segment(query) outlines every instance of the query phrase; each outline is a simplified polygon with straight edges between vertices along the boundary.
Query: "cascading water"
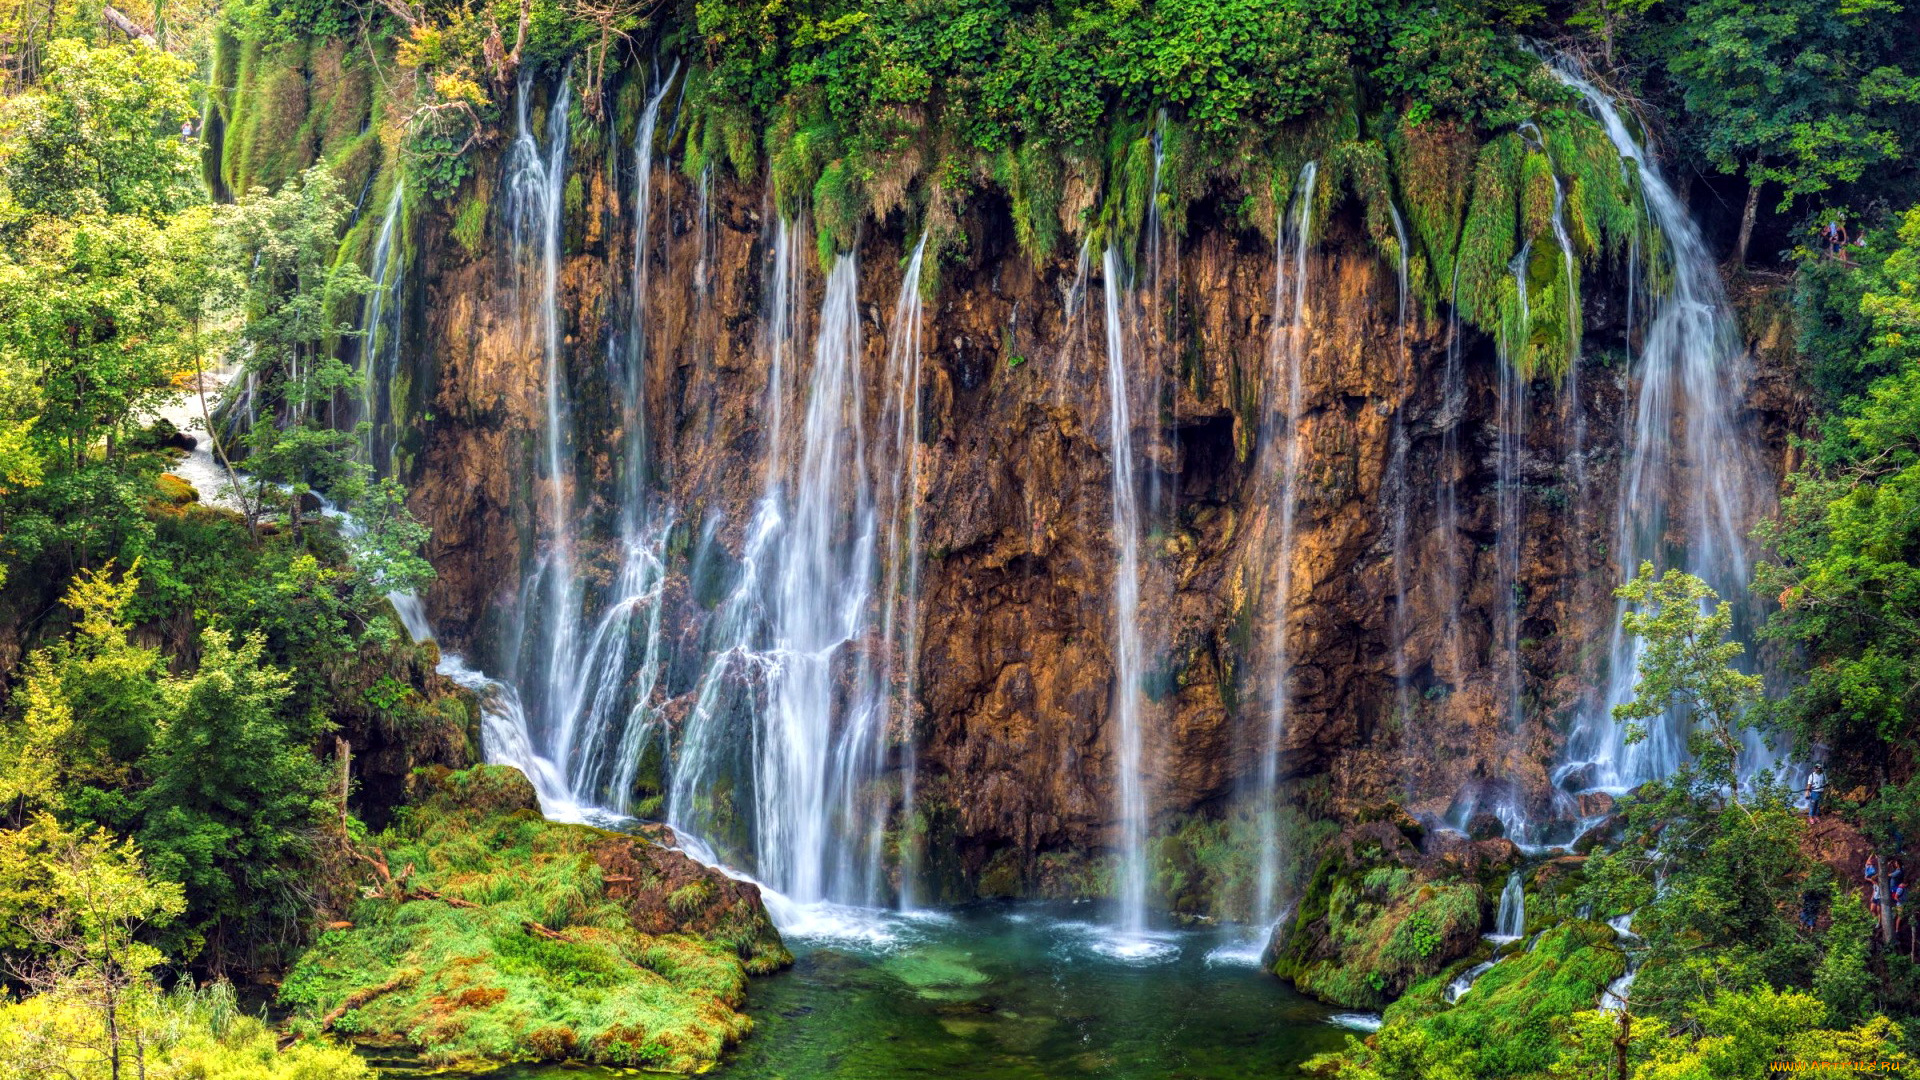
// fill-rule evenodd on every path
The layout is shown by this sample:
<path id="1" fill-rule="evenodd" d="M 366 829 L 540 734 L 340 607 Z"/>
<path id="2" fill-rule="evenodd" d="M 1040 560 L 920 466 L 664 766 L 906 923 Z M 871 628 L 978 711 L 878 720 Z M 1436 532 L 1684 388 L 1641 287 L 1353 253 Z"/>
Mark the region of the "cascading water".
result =
<path id="1" fill-rule="evenodd" d="M 678 828 L 716 844 L 723 856 L 743 863 L 786 902 L 877 905 L 889 891 L 882 862 L 884 835 L 898 805 L 886 785 L 901 699 L 909 692 L 916 637 L 919 349 L 921 248 L 911 258 L 895 311 L 884 413 L 870 429 L 866 414 L 856 256 L 843 252 L 826 279 L 804 391 L 793 364 L 802 332 L 796 306 L 805 294 L 796 224 L 777 224 L 769 273 L 773 288 L 764 344 L 769 358 L 767 485 L 746 532 L 734 587 L 709 627 L 710 659 L 674 760 L 667 799 L 668 819 Z M 797 427 L 788 423 L 784 400 L 792 392 L 804 403 Z M 751 798 L 731 811 L 715 793 L 750 790 Z M 911 798 L 910 760 L 901 763 L 900 799 Z"/>
<path id="2" fill-rule="evenodd" d="M 1391 457 L 1388 473 L 1393 502 L 1393 519 L 1390 537 L 1394 595 L 1394 607 L 1391 620 L 1397 718 L 1404 723 L 1410 712 L 1408 674 L 1406 656 L 1408 582 L 1407 565 L 1410 504 L 1412 495 L 1409 471 L 1410 437 L 1405 424 L 1405 402 L 1408 396 L 1403 385 L 1402 407 L 1396 409 L 1391 440 Z M 1398 247 L 1397 359 L 1402 379 L 1412 381 L 1415 377 L 1407 339 L 1409 300 L 1409 242 L 1403 221 L 1396 207 L 1389 205 L 1389 212 Z"/>
<path id="3" fill-rule="evenodd" d="M 380 476 L 391 473 L 393 444 L 391 387 L 399 366 L 401 339 L 401 308 L 404 268 L 396 254 L 395 238 L 402 216 L 404 201 L 404 181 L 396 181 L 374 243 L 370 261 L 373 272 L 373 287 L 365 301 L 362 320 L 361 359 L 362 392 L 359 419 L 368 425 L 363 446 L 364 461 Z"/>
<path id="4" fill-rule="evenodd" d="M 1524 890 L 1520 872 L 1512 872 L 1501 894 L 1497 914 L 1493 939 L 1503 942 L 1516 940 L 1525 934 L 1525 911 Z"/>
<path id="5" fill-rule="evenodd" d="M 887 526 L 882 555 L 886 578 L 883 594 L 881 658 L 886 667 L 881 699 L 888 708 L 879 725 L 883 737 L 874 741 L 874 771 L 884 767 L 883 755 L 887 742 L 897 734 L 904 758 L 901 770 L 901 815 L 904 819 L 913 813 L 916 773 L 911 725 L 918 652 L 919 539 L 921 347 L 923 314 L 921 279 L 928 234 L 924 230 L 910 258 L 894 309 L 888 348 L 887 381 L 890 391 L 888 411 L 893 421 L 889 441 L 882 444 L 882 470 L 891 480 L 883 516 Z M 917 853 L 908 844 L 901 853 L 899 902 L 902 909 L 914 906 L 912 886 L 918 874 Z M 885 830 L 884 808 L 876 804 L 877 817 L 870 832 L 874 875 L 878 874 L 879 842 Z"/>
<path id="6" fill-rule="evenodd" d="M 1143 663 L 1139 618 L 1140 596 L 1140 515 L 1133 458 L 1129 376 L 1121 317 L 1122 265 L 1116 249 L 1110 244 L 1103 253 L 1109 430 L 1112 463 L 1111 490 L 1113 540 L 1115 549 L 1113 607 L 1113 676 L 1110 711 L 1114 760 L 1120 864 L 1118 890 L 1121 930 L 1137 936 L 1145 929 L 1147 882 L 1145 851 L 1149 814 L 1142 767 L 1141 710 Z"/>
<path id="7" fill-rule="evenodd" d="M 1611 99 L 1560 60 L 1548 65 L 1561 82 L 1579 92 L 1623 158 L 1637 170 L 1643 199 L 1670 260 L 1663 294 L 1655 298 L 1636 367 L 1639 384 L 1628 427 L 1611 548 L 1622 580 L 1632 577 L 1643 560 L 1666 566 L 1671 533 L 1685 534 L 1680 567 L 1703 578 L 1740 610 L 1750 575 L 1744 536 L 1754 516 L 1753 450 L 1735 422 L 1744 374 L 1744 355 L 1713 256 L 1698 228 L 1652 158 L 1636 142 Z M 1581 772 L 1580 787 L 1619 793 L 1672 773 L 1686 758 L 1686 722 L 1673 714 L 1648 726 L 1646 740 L 1630 745 L 1610 710 L 1633 697 L 1641 648 L 1621 627 L 1622 604 L 1615 612 L 1604 698 L 1582 713 L 1569 740 L 1563 779 Z M 1757 733 L 1750 733 L 1741 765 L 1744 776 L 1774 763 Z M 1670 499 L 1681 489 L 1691 493 L 1685 500 Z"/>
<path id="8" fill-rule="evenodd" d="M 1275 581 L 1272 607 L 1275 617 L 1267 723 L 1261 747 L 1256 795 L 1261 844 L 1253 911 L 1257 924 L 1268 925 L 1279 917 L 1278 890 L 1282 856 L 1277 801 L 1288 703 L 1287 690 L 1288 654 L 1286 636 L 1291 597 L 1296 492 L 1302 454 L 1298 428 L 1303 402 L 1303 368 L 1309 321 L 1307 298 L 1307 257 L 1310 250 L 1317 163 L 1310 161 L 1301 170 L 1293 194 L 1291 224 L 1283 217 L 1276 225 L 1275 287 L 1264 392 L 1267 396 L 1259 473 L 1280 477 L 1275 503 L 1279 523 L 1273 546 Z M 1274 393 L 1284 386 L 1284 397 L 1275 410 Z M 1289 238 L 1293 265 L 1288 270 Z"/>
<path id="9" fill-rule="evenodd" d="M 584 682 L 580 652 L 581 588 L 574 572 L 572 441 L 558 296 L 571 86 L 570 69 L 562 75 L 547 113 L 545 146 L 536 135 L 531 118 L 531 79 L 523 76 L 516 96 L 516 135 L 508 153 L 505 215 L 511 231 L 515 266 L 515 295 L 524 333 L 538 349 L 542 362 L 545 423 L 541 443 L 543 472 L 538 501 L 538 531 L 543 550 L 538 565 L 523 581 L 510 648 L 510 683 L 517 688 L 526 721 L 528 772 L 550 814 L 575 817 L 594 804 L 593 792 L 582 790 L 580 771 L 592 758 L 575 750 L 584 712 L 608 712 L 614 707 L 599 686 Z M 595 634 L 590 647 L 605 647 L 605 637 Z"/>
<path id="10" fill-rule="evenodd" d="M 1501 649 L 1508 729 L 1517 731 L 1523 720 L 1523 688 L 1520 623 L 1524 496 L 1521 472 L 1526 435 L 1528 385 L 1515 367 L 1521 351 L 1527 349 L 1532 327 L 1527 292 L 1527 267 L 1531 252 L 1530 242 L 1515 257 L 1512 268 L 1518 299 L 1518 326 L 1502 328 L 1498 363 L 1496 493 L 1497 519 L 1497 578 L 1501 607 Z"/>

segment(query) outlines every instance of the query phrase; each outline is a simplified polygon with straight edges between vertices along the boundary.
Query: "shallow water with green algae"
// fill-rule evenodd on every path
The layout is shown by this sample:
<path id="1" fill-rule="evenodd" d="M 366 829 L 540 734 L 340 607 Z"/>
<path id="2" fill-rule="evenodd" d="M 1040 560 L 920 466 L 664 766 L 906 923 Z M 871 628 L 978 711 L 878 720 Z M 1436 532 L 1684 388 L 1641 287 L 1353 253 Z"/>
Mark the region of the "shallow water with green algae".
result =
<path id="1" fill-rule="evenodd" d="M 788 935 L 797 961 L 791 970 L 752 981 L 749 1009 L 756 1029 L 710 1076 L 731 1080 L 890 1080 L 919 1077 L 971 1080 L 1136 1080 L 1232 1080 L 1296 1076 L 1295 1066 L 1310 1055 L 1340 1046 L 1347 1032 L 1329 1022 L 1335 1011 L 1309 1001 L 1254 966 L 1249 949 L 1230 931 L 1170 931 L 1119 944 L 1095 921 L 1092 906 L 990 905 L 933 915 L 843 917 L 810 925 L 813 936 Z M 638 1075 L 635 1071 L 542 1065 L 489 1073 L 488 1080 L 565 1080 Z"/>

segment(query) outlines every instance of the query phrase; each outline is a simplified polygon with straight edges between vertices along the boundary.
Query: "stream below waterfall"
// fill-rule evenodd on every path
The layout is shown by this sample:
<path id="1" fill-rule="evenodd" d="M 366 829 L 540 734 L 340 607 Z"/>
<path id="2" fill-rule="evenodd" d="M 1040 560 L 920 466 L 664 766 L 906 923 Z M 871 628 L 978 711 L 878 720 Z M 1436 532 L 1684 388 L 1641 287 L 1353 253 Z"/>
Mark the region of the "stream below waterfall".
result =
<path id="1" fill-rule="evenodd" d="M 1255 965 L 1238 929 L 1147 932 L 1163 949 L 1149 962 L 1117 958 L 1104 951 L 1112 914 L 1089 904 L 991 903 L 956 910 L 899 915 L 862 912 L 834 920 L 813 919 L 820 936 L 789 935 L 794 967 L 751 982 L 747 1009 L 756 1027 L 713 1074 L 731 1080 L 890 1080 L 907 1077 L 1027 1080 L 1067 1077 L 1214 1080 L 1286 1076 L 1306 1057 L 1340 1047 L 1348 1032 L 1334 1022 L 1336 1011 L 1305 998 Z M 633 1070 L 548 1065 L 516 1067 L 485 1074 L 491 1080 L 532 1080 L 633 1075 Z"/>

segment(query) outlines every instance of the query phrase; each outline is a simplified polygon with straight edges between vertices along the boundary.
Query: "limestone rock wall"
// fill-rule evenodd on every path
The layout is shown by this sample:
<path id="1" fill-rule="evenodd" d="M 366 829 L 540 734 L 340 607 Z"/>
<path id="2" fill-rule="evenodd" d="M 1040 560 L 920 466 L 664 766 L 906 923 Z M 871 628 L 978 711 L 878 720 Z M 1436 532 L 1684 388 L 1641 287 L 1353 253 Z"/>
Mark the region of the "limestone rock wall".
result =
<path id="1" fill-rule="evenodd" d="M 1433 814 L 1473 781 L 1512 779 L 1539 800 L 1566 720 L 1604 657 L 1616 569 L 1609 560 L 1626 373 L 1623 300 L 1592 287 L 1576 395 L 1543 380 L 1525 389 L 1519 450 L 1521 667 L 1528 721 L 1511 726 L 1496 627 L 1503 603 L 1497 566 L 1498 362 L 1491 342 L 1416 304 L 1403 330 L 1395 271 L 1370 246 L 1351 206 L 1330 220 L 1310 259 L 1291 602 L 1277 611 L 1278 513 L 1272 455 L 1261 454 L 1262 410 L 1272 410 L 1273 243 L 1203 202 L 1122 304 L 1146 515 L 1142 594 L 1151 699 L 1145 718 L 1149 798 L 1161 818 L 1219 809 L 1254 772 L 1269 717 L 1275 634 L 1286 633 L 1285 773 L 1325 779 L 1316 805 L 1337 814 L 1390 799 Z M 943 822 L 941 858 L 965 880 L 1006 850 L 1025 874 L 1041 853 L 1107 844 L 1113 826 L 1111 473 L 1102 277 L 1097 252 L 1083 284 L 1073 251 L 1036 265 L 1016 249 L 1004 209 L 982 200 L 961 221 L 967 257 L 944 264 L 924 321 L 920 637 L 912 731 L 920 801 Z M 733 558 L 764 478 L 770 350 L 764 347 L 773 210 L 758 187 L 717 180 L 706 193 L 675 170 L 655 168 L 646 324 L 648 420 L 659 486 L 681 521 L 667 603 L 673 658 L 663 691 L 668 717 L 685 714 L 712 588 L 692 571 Z M 410 481 L 441 577 L 428 602 L 443 637 L 484 659 L 506 631 L 522 572 L 537 551 L 543 364 L 499 214 L 499 166 L 483 170 L 475 197 L 495 204 L 485 241 L 471 251 L 452 239 L 446 214 L 422 214 L 411 382 L 420 449 Z M 609 578 L 619 563 L 611 541 L 619 424 L 607 350 L 625 326 L 633 236 L 630 152 L 573 164 L 560 300 L 576 436 L 571 446 L 585 573 Z M 862 238 L 859 299 L 865 385 L 883 386 L 889 324 L 910 240 L 899 212 Z M 1783 446 L 1784 395 L 1767 391 L 1746 418 Z M 823 274 L 808 255 L 806 312 L 817 313 Z"/>

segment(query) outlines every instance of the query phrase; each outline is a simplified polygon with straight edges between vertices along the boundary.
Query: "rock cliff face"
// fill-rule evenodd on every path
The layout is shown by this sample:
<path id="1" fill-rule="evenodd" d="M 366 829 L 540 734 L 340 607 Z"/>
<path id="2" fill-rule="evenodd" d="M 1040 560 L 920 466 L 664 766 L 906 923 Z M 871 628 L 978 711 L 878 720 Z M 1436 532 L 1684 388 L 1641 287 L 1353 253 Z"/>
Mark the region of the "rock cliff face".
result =
<path id="1" fill-rule="evenodd" d="M 1277 634 L 1285 634 L 1284 776 L 1323 777 L 1315 808 L 1337 814 L 1390 799 L 1435 816 L 1474 784 L 1510 786 L 1544 806 L 1554 751 L 1605 656 L 1617 571 L 1607 549 L 1617 491 L 1628 338 L 1625 284 L 1588 288 L 1586 348 L 1572 380 L 1510 387 L 1507 425 L 1495 345 L 1415 302 L 1403 326 L 1397 272 L 1370 245 L 1353 206 L 1334 214 L 1309 251 L 1302 332 L 1298 496 L 1291 551 L 1282 551 L 1274 457 L 1261 451 L 1285 400 L 1276 380 L 1274 241 L 1227 218 L 1219 198 L 1202 201 L 1118 300 L 1145 517 L 1140 622 L 1147 640 L 1144 757 L 1149 803 L 1162 826 L 1181 814 L 1216 812 L 1253 778 L 1272 705 Z M 1114 826 L 1112 470 L 1102 260 L 1061 257 L 1036 265 L 1017 250 L 1003 206 L 980 200 L 958 222 L 968 256 L 942 266 L 924 315 L 917 508 L 923 540 L 911 725 L 896 733 L 895 762 L 911 757 L 949 893 L 964 893 L 999 853 L 1028 881 L 1043 853 L 1111 844 Z M 645 394 L 654 483 L 676 514 L 663 618 L 672 655 L 657 693 L 669 722 L 686 715 L 717 576 L 730 575 L 768 465 L 772 208 L 764 191 L 722 180 L 705 186 L 656 166 L 646 250 Z M 472 198 L 492 207 L 479 244 L 456 243 L 449 214 L 420 214 L 408 337 L 412 488 L 441 576 L 427 602 L 442 636 L 484 661 L 501 662 L 525 574 L 538 558 L 545 397 L 541 343 L 528 332 L 529 289 L 501 216 L 501 167 L 483 165 Z M 576 563 L 589 583 L 609 581 L 619 566 L 612 492 L 624 463 L 612 352 L 630 324 L 635 180 L 630 148 L 571 165 L 557 300 L 571 405 Z M 897 211 L 859 245 L 860 366 L 875 430 L 884 393 L 891 314 L 912 238 Z M 1520 538 L 1516 595 L 1523 722 L 1514 724 L 1502 620 L 1500 465 L 1505 431 Z M 1746 422 L 1781 448 L 1792 402 L 1773 377 L 1756 379 Z M 825 275 L 808 264 L 800 312 L 816 320 Z M 1292 560 L 1286 610 L 1275 601 L 1280 558 Z M 795 391 L 782 404 L 788 418 L 806 407 Z"/>

